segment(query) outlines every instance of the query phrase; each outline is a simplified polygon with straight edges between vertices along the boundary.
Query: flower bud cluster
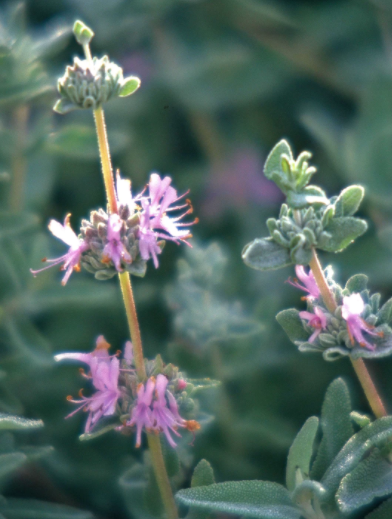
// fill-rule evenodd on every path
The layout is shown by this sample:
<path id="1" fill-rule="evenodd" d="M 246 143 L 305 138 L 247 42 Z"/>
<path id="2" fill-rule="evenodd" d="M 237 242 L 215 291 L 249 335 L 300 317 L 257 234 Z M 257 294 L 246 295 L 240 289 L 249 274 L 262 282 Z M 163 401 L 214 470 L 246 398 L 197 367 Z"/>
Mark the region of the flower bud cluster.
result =
<path id="1" fill-rule="evenodd" d="M 105 417 L 110 417 L 111 426 L 118 431 L 125 432 L 136 428 L 136 444 L 140 447 L 142 431 L 164 433 L 171 447 L 177 446 L 171 435 L 180 436 L 177 428 L 184 428 L 194 433 L 201 427 L 195 420 L 183 418 L 193 416 L 197 409 L 195 401 L 190 397 L 195 387 L 188 382 L 173 364 L 165 365 L 159 355 L 153 361 L 144 361 L 148 377 L 145 383 L 139 383 L 134 364 L 132 344 L 128 341 L 125 346 L 123 358 L 120 362 L 118 354 L 110 356 L 108 351 L 110 347 L 102 335 L 96 340 L 96 347 L 92 353 L 65 353 L 54 356 L 56 361 L 67 360 L 77 361 L 88 365 L 90 371 L 86 374 L 82 370 L 82 375 L 91 381 L 95 391 L 88 397 L 83 396 L 81 391 L 79 401 L 69 397 L 69 401 L 79 406 L 67 418 L 82 409 L 89 413 L 84 429 L 86 434 L 97 434 L 97 424 L 103 425 L 105 432 L 107 428 L 102 423 Z"/>
<path id="2" fill-rule="evenodd" d="M 307 292 L 306 301 L 308 310 L 299 312 L 294 309 L 285 310 L 277 315 L 277 319 L 300 351 L 314 351 L 321 352 L 326 360 L 334 360 L 347 355 L 354 359 L 361 357 L 380 357 L 388 355 L 392 352 L 392 298 L 380 308 L 380 293 L 372 294 L 366 289 L 367 279 L 365 275 L 356 275 L 349 279 L 344 289 L 335 283 L 330 276 L 326 279 L 334 295 L 337 305 L 336 310 L 332 313 L 326 308 L 311 272 L 307 275 L 302 267 L 296 266 L 296 273 L 303 285 L 296 281 L 290 283 Z"/>

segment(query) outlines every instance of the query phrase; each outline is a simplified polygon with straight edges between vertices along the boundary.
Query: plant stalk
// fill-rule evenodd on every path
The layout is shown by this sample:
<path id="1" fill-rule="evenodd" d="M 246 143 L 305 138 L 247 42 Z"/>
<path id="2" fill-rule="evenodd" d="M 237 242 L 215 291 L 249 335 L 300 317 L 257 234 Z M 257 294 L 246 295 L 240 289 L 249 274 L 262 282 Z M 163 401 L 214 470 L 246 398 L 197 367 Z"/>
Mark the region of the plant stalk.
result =
<path id="1" fill-rule="evenodd" d="M 162 449 L 159 435 L 152 434 L 147 434 L 149 450 L 150 450 L 151 459 L 156 479 L 166 513 L 168 519 L 178 519 L 178 514 L 177 509 L 167 473 L 162 452 Z"/>
<path id="2" fill-rule="evenodd" d="M 128 272 L 121 272 L 119 277 L 131 339 L 133 344 L 135 365 L 138 377 L 141 382 L 145 382 L 146 374 L 140 330 L 133 294 L 130 276 Z M 177 519 L 178 515 L 168 475 L 166 470 L 159 437 L 151 434 L 147 434 L 152 464 L 164 507 L 167 515 L 167 519 Z M 100 107 L 94 111 L 94 115 L 97 133 L 105 187 L 109 208 L 111 213 L 117 213 L 118 210 L 113 178 L 111 160 L 103 111 Z"/>
<path id="3" fill-rule="evenodd" d="M 378 418 L 387 416 L 387 412 L 364 362 L 363 359 L 354 360 L 350 358 L 352 365 L 364 391 L 365 395 L 374 414 Z M 309 265 L 314 276 L 324 302 L 328 310 L 332 313 L 336 310 L 337 306 L 334 296 L 328 285 L 325 277 L 315 249 L 313 249 L 313 255 Z"/>

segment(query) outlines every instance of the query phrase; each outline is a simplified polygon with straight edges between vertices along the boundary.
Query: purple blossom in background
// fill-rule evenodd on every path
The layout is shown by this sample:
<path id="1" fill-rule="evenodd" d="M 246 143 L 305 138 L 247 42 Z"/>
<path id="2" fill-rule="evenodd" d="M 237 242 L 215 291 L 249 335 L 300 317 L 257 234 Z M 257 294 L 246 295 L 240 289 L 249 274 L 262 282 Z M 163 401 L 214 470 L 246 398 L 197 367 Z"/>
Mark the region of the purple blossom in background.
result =
<path id="1" fill-rule="evenodd" d="M 224 215 L 227 210 L 246 210 L 250 203 L 261 205 L 273 205 L 282 202 L 282 194 L 275 184 L 263 175 L 263 161 L 258 152 L 250 147 L 236 149 L 228 158 L 213 167 L 208 177 L 205 189 L 204 203 L 202 208 L 203 214 L 206 218 L 214 219 Z"/>
<path id="2" fill-rule="evenodd" d="M 70 417 L 80 410 L 83 409 L 89 412 L 88 418 L 85 427 L 85 432 L 89 433 L 102 416 L 109 416 L 115 413 L 117 401 L 121 394 L 118 385 L 120 370 L 119 359 L 115 356 L 109 356 L 108 350 L 110 346 L 105 340 L 103 336 L 97 338 L 95 350 L 91 353 L 65 353 L 54 356 L 56 361 L 69 360 L 74 360 L 85 363 L 89 366 L 93 385 L 97 391 L 90 397 L 81 396 L 81 400 L 75 400 L 68 398 L 69 402 L 80 404 L 78 408 L 67 416 L 66 418 Z"/>
<path id="3" fill-rule="evenodd" d="M 327 316 L 323 313 L 322 309 L 316 306 L 313 313 L 307 311 L 303 311 L 299 312 L 300 318 L 307 321 L 309 326 L 315 328 L 315 330 L 308 340 L 309 343 L 313 343 L 323 329 L 325 329 L 327 325 Z"/>
<path id="4" fill-rule="evenodd" d="M 320 296 L 320 292 L 313 274 L 310 269 L 309 274 L 306 274 L 304 267 L 300 265 L 296 265 L 295 268 L 296 275 L 298 279 L 294 279 L 294 281 L 288 280 L 289 284 L 290 284 L 310 294 L 304 298 L 306 299 L 318 299 Z M 301 281 L 302 285 L 298 282 Z"/>
<path id="5" fill-rule="evenodd" d="M 55 220 L 51 220 L 48 226 L 49 229 L 53 235 L 65 243 L 70 246 L 69 251 L 64 255 L 56 259 L 46 259 L 42 260 L 51 264 L 39 270 L 35 270 L 29 269 L 34 276 L 41 272 L 56 265 L 63 263 L 61 269 L 66 271 L 62 281 L 62 285 L 66 284 L 73 270 L 80 271 L 80 260 L 82 253 L 86 251 L 90 246 L 82 240 L 80 240 L 70 226 L 70 213 L 65 218 L 63 225 Z"/>
<path id="6" fill-rule="evenodd" d="M 370 325 L 360 317 L 365 308 L 364 302 L 359 293 L 354 293 L 349 296 L 343 297 L 342 316 L 347 322 L 347 327 L 351 342 L 354 346 L 354 341 L 358 342 L 360 346 L 365 347 L 370 350 L 374 350 L 376 346 L 368 342 L 364 337 L 362 331 L 364 331 L 373 336 L 383 336 L 382 332 L 378 332 L 374 331 L 374 327 Z"/>
<path id="7" fill-rule="evenodd" d="M 103 253 L 103 262 L 108 263 L 112 261 L 117 271 L 121 272 L 123 270 L 121 266 L 121 260 L 122 260 L 128 263 L 132 261 L 132 259 L 121 240 L 122 221 L 118 215 L 119 214 L 111 214 L 108 221 L 107 232 L 107 238 L 108 242 L 104 248 Z"/>

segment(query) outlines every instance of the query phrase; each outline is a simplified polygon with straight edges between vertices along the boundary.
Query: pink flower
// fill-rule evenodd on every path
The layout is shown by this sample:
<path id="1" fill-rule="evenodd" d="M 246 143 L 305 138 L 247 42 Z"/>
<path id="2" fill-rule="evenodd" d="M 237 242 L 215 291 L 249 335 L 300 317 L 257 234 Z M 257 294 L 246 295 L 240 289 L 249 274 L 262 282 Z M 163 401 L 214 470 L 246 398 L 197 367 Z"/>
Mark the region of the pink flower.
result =
<path id="1" fill-rule="evenodd" d="M 119 273 L 123 270 L 121 266 L 121 260 L 130 263 L 132 259 L 121 240 L 122 221 L 118 214 L 111 214 L 108 221 L 107 232 L 107 239 L 108 241 L 103 250 L 102 254 L 104 263 L 109 263 L 111 260 Z"/>
<path id="2" fill-rule="evenodd" d="M 316 329 L 307 341 L 312 344 L 324 328 L 325 330 L 327 323 L 327 319 L 321 308 L 316 306 L 313 313 L 307 311 L 303 311 L 299 312 L 300 318 L 308 321 L 308 325 Z"/>
<path id="3" fill-rule="evenodd" d="M 147 382 L 146 385 L 140 384 L 137 391 L 137 402 L 132 412 L 131 420 L 126 425 L 131 426 L 136 425 L 137 434 L 136 435 L 136 447 L 140 447 L 141 443 L 141 434 L 143 427 L 148 430 L 153 428 L 153 422 L 151 406 L 155 384 L 155 380 L 152 376 Z"/>
<path id="4" fill-rule="evenodd" d="M 117 401 L 121 394 L 118 388 L 118 381 L 120 370 L 119 361 L 117 357 L 108 355 L 108 350 L 110 346 L 106 341 L 103 336 L 99 336 L 96 342 L 96 349 L 91 353 L 68 353 L 60 354 L 55 356 L 55 361 L 68 360 L 76 360 L 85 363 L 90 367 L 92 383 L 97 391 L 90 397 L 84 397 L 82 394 L 80 400 L 67 399 L 72 403 L 81 404 L 76 410 L 69 414 L 66 418 L 70 417 L 80 410 L 85 409 L 89 414 L 85 427 L 85 432 L 89 433 L 102 416 L 109 416 L 115 413 Z"/>
<path id="5" fill-rule="evenodd" d="M 186 427 L 186 421 L 179 416 L 177 404 L 175 398 L 170 392 L 166 390 L 168 382 L 168 380 L 163 374 L 158 374 L 156 382 L 156 399 L 153 405 L 153 412 L 154 428 L 159 431 L 162 431 L 165 435 L 169 444 L 173 447 L 177 446 L 172 438 L 170 431 L 176 435 L 180 436 L 176 429 L 179 427 Z M 167 406 L 166 395 L 169 399 L 169 407 Z"/>
<path id="6" fill-rule="evenodd" d="M 188 200 L 185 204 L 171 207 L 171 205 L 182 198 L 177 196 L 177 192 L 174 188 L 170 186 L 171 181 L 171 177 L 164 177 L 162 180 L 158 174 L 154 173 L 150 176 L 149 189 L 149 196 L 142 199 L 142 212 L 140 216 L 139 239 L 139 247 L 141 256 L 145 261 L 152 257 L 155 268 L 159 267 L 157 255 L 160 254 L 161 250 L 157 243 L 157 239 L 171 240 L 178 244 L 181 240 L 189 245 L 185 240 L 191 236 L 189 229 L 179 229 L 184 226 L 188 227 L 193 224 L 197 223 L 197 219 L 190 223 L 184 224 L 179 221 L 193 210 Z M 177 217 L 169 217 L 167 212 L 188 208 L 183 214 Z"/>
<path id="7" fill-rule="evenodd" d="M 364 331 L 373 336 L 383 336 L 383 333 L 374 331 L 374 327 L 370 325 L 363 319 L 359 315 L 364 311 L 365 305 L 363 300 L 359 293 L 354 293 L 348 296 L 343 297 L 342 316 L 347 322 L 347 328 L 352 346 L 356 340 L 360 346 L 365 347 L 370 350 L 374 350 L 376 346 L 368 342 L 364 337 L 362 331 Z"/>
<path id="8" fill-rule="evenodd" d="M 57 264 L 63 263 L 61 269 L 66 271 L 62 281 L 62 285 L 66 284 L 73 270 L 80 271 L 80 261 L 82 253 L 86 251 L 90 246 L 84 241 L 79 239 L 70 226 L 70 213 L 65 217 L 64 226 L 55 220 L 51 220 L 48 227 L 54 236 L 58 238 L 68 245 L 70 246 L 68 253 L 56 259 L 46 259 L 42 260 L 51 264 L 39 270 L 35 270 L 29 269 L 34 276 L 39 273 Z"/>
<path id="9" fill-rule="evenodd" d="M 295 278 L 294 281 L 288 280 L 289 283 L 297 288 L 306 292 L 310 295 L 306 296 L 305 295 L 305 299 L 317 299 L 320 295 L 320 291 L 318 287 L 312 271 L 309 271 L 309 274 L 306 274 L 304 267 L 300 265 L 296 265 L 295 268 L 296 275 L 298 279 Z M 302 285 L 298 282 L 300 281 L 303 283 Z"/>

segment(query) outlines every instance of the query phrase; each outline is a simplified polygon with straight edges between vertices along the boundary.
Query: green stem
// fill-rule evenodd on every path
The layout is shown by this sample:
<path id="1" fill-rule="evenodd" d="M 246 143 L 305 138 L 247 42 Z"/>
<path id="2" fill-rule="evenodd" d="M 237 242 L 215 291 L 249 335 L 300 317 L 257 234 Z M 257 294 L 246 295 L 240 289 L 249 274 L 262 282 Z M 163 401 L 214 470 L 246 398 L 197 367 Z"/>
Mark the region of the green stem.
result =
<path id="1" fill-rule="evenodd" d="M 387 412 L 364 362 L 363 359 L 354 360 L 350 358 L 352 365 L 361 384 L 369 404 L 374 414 L 378 418 L 387 416 Z M 313 256 L 309 264 L 314 276 L 324 302 L 327 308 L 331 313 L 335 312 L 337 305 L 333 294 L 328 285 L 316 252 L 313 248 Z"/>
<path id="2" fill-rule="evenodd" d="M 162 452 L 161 444 L 159 435 L 149 434 L 147 435 L 151 458 L 153 467 L 158 486 L 166 513 L 168 519 L 178 519 L 178 514 L 177 509 L 167 473 Z"/>
<path id="3" fill-rule="evenodd" d="M 121 272 L 119 277 L 131 339 L 133 344 L 134 352 L 134 361 L 139 380 L 142 382 L 146 379 L 146 375 L 141 337 L 130 277 L 128 272 Z M 161 495 L 167 517 L 167 519 L 177 519 L 178 516 L 169 479 L 164 462 L 159 436 L 148 434 L 148 443 L 155 475 Z M 105 187 L 110 212 L 117 213 L 118 211 L 112 172 L 112 167 L 103 110 L 100 106 L 94 113 Z"/>

